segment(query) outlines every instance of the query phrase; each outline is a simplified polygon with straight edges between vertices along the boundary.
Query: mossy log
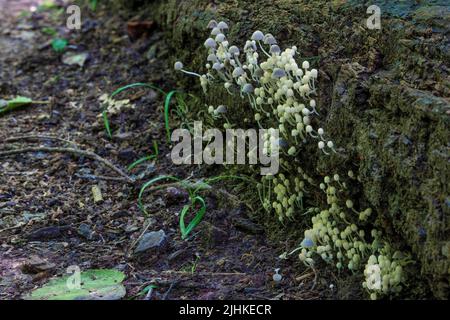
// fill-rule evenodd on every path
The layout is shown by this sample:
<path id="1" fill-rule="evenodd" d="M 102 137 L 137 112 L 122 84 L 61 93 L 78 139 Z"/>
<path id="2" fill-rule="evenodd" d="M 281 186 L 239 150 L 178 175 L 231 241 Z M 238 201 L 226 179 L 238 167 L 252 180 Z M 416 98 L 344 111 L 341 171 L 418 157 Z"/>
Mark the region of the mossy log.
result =
<path id="1" fill-rule="evenodd" d="M 155 21 L 164 32 L 172 51 L 173 62 L 181 59 L 190 70 L 203 71 L 206 54 L 203 44 L 208 35 L 206 25 L 210 19 L 225 20 L 230 26 L 228 37 L 234 43 L 242 45 L 256 29 L 274 34 L 281 47 L 296 45 L 302 57 L 315 58 L 313 65 L 319 69 L 319 90 L 318 103 L 322 125 L 342 151 L 336 156 L 320 158 L 315 148 L 299 156 L 318 174 L 332 170 L 345 173 L 350 169 L 357 173 L 358 179 L 351 187 L 360 207 L 371 206 L 377 214 L 377 223 L 394 243 L 413 253 L 420 264 L 421 276 L 429 284 L 435 297 L 445 299 L 449 297 L 450 250 L 450 225 L 449 221 L 450 201 L 449 189 L 450 107 L 448 99 L 450 95 L 449 63 L 450 53 L 450 10 L 445 1 L 408 1 L 398 4 L 394 1 L 378 1 L 381 8 L 381 29 L 370 30 L 365 23 L 370 15 L 366 11 L 371 2 L 346 0 L 268 0 L 252 1 L 163 0 L 157 1 L 126 1 L 127 5 L 141 4 L 138 11 L 141 16 Z M 236 99 L 222 95 L 206 97 L 210 103 L 232 105 Z M 180 77 L 180 84 L 192 89 L 192 83 Z"/>

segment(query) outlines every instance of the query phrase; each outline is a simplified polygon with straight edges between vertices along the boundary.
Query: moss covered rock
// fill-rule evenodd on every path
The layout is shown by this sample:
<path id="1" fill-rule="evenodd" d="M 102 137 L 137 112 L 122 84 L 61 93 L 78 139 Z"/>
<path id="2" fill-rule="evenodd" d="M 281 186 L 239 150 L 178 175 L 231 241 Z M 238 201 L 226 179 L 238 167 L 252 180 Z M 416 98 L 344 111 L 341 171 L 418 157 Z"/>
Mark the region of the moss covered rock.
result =
<path id="1" fill-rule="evenodd" d="M 309 150 L 305 162 L 318 174 L 332 170 L 346 172 L 351 169 L 357 174 L 357 179 L 351 188 L 360 205 L 374 208 L 377 215 L 377 223 L 397 246 L 413 253 L 420 263 L 421 276 L 428 284 L 436 298 L 449 298 L 450 199 L 449 184 L 450 90 L 449 70 L 450 46 L 448 35 L 450 31 L 450 11 L 446 1 L 409 2 L 379 1 L 381 8 L 381 30 L 369 30 L 366 25 L 368 2 L 347 0 L 264 0 L 251 2 L 240 0 L 214 3 L 204 0 L 127 1 L 127 4 L 143 4 L 139 11 L 142 16 L 153 19 L 165 33 L 173 53 L 173 61 L 181 60 L 194 69 L 203 71 L 205 52 L 203 42 L 207 35 L 205 27 L 210 19 L 222 19 L 230 24 L 229 38 L 241 46 L 256 29 L 272 33 L 283 46 L 298 46 L 301 57 L 313 58 L 313 66 L 319 68 L 319 103 L 323 125 L 342 151 L 337 155 L 330 157 L 319 157 L 316 148 Z M 218 95 L 207 99 L 221 105 L 227 98 L 231 102 L 235 98 Z M 187 79 L 180 78 L 180 85 L 193 86 Z"/>

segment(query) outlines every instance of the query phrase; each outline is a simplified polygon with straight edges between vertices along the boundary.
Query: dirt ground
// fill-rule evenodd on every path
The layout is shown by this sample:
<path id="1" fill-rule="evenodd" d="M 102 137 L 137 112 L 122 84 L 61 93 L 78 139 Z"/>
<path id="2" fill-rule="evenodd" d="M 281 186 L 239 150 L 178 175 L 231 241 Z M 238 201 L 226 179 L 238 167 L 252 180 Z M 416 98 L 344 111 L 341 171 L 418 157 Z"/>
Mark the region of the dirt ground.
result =
<path id="1" fill-rule="evenodd" d="M 0 117 L 0 151 L 30 146 L 65 147 L 67 142 L 53 139 L 32 139 L 12 141 L 12 137 L 44 135 L 61 138 L 75 143 L 77 148 L 94 152 L 123 170 L 135 160 L 151 152 L 153 140 L 159 142 L 160 153 L 155 163 L 145 162 L 131 171 L 138 178 L 134 184 L 101 179 L 101 176 L 118 176 L 98 161 L 66 153 L 28 152 L 0 158 L 0 299 L 19 298 L 45 283 L 52 277 L 65 274 L 68 266 L 76 265 L 82 269 L 117 268 L 126 274 L 127 299 L 143 299 L 142 290 L 150 284 L 158 285 L 150 299 L 315 299 L 331 295 L 332 291 L 316 290 L 317 276 L 293 259 L 285 261 L 277 257 L 289 247 L 286 243 L 269 243 L 263 231 L 249 219 L 247 207 L 234 201 L 235 197 L 217 186 L 208 193 L 205 219 L 188 240 L 182 240 L 178 226 L 178 214 L 188 199 L 181 189 L 172 188 L 146 194 L 144 198 L 149 216 L 145 217 L 137 206 L 138 192 L 142 183 L 160 175 L 192 176 L 196 179 L 206 178 L 197 167 L 176 167 L 171 163 L 165 139 L 162 110 L 163 96 L 155 91 L 137 88 L 120 97 L 129 99 L 137 106 L 111 118 L 114 138 L 108 139 L 99 115 L 102 111 L 99 97 L 129 83 L 149 82 L 169 91 L 171 87 L 171 70 L 166 61 L 168 54 L 160 32 L 156 29 L 131 40 L 126 21 L 99 8 L 95 14 L 83 9 L 82 30 L 69 32 L 65 27 L 65 14 L 54 10 L 17 15 L 34 1 L 10 1 L 0 0 L 0 98 L 7 99 L 20 95 L 51 103 L 25 107 Z M 50 44 L 51 37 L 43 31 L 47 27 L 55 28 L 60 36 L 69 39 L 68 51 L 89 54 L 84 66 L 63 64 L 61 54 L 54 52 Z M 167 236 L 166 245 L 142 254 L 133 253 L 143 232 L 163 230 Z M 98 186 L 103 196 L 103 201 L 93 202 L 92 186 Z M 283 278 L 279 283 L 272 280 L 275 268 L 279 268 Z"/>

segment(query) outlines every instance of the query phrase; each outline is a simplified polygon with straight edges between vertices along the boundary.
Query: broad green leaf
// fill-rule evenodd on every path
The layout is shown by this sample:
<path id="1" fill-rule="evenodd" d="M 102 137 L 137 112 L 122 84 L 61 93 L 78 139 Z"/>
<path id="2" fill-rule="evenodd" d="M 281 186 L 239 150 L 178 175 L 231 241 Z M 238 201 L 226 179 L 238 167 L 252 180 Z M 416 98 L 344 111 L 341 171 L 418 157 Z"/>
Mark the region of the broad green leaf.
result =
<path id="1" fill-rule="evenodd" d="M 7 101 L 7 108 L 14 108 L 29 104 L 33 102 L 33 100 L 29 98 L 21 96 L 17 96 L 17 97 L 11 100 Z"/>
<path id="2" fill-rule="evenodd" d="M 88 270 L 80 273 L 80 285 L 77 287 L 74 283 L 75 275 L 70 275 L 52 280 L 42 287 L 33 291 L 30 295 L 26 296 L 25 299 L 30 300 L 117 300 L 125 296 L 126 292 L 122 282 L 126 276 L 122 272 L 112 269 L 100 269 L 96 270 Z"/>

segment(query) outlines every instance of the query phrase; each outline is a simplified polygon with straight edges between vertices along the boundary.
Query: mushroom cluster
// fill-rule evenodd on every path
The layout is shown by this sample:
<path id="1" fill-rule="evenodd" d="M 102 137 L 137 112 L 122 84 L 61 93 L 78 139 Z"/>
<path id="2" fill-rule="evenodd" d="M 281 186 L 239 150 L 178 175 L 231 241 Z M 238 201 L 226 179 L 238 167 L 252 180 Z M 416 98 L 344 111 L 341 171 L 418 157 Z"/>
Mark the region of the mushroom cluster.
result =
<path id="1" fill-rule="evenodd" d="M 207 27 L 211 29 L 210 36 L 204 43 L 208 51 L 206 65 L 207 73 L 202 75 L 184 69 L 183 63 L 176 61 L 174 69 L 199 78 L 202 87 L 205 93 L 209 85 L 213 83 L 222 83 L 225 89 L 231 94 L 238 94 L 242 97 L 246 97 L 254 112 L 254 118 L 258 125 L 263 118 L 277 119 L 278 127 L 285 140 L 291 142 L 287 154 L 294 157 L 308 137 L 319 139 L 318 148 L 328 155 L 330 151 L 336 152 L 333 141 L 326 140 L 323 128 L 314 128 L 311 118 L 318 114 L 316 109 L 317 103 L 313 97 L 316 93 L 316 82 L 318 75 L 317 69 L 311 69 L 308 61 L 303 61 L 300 67 L 296 61 L 297 47 L 294 46 L 281 51 L 274 36 L 270 33 L 264 34 L 258 30 L 253 33 L 250 40 L 247 40 L 242 50 L 235 45 L 231 45 L 225 35 L 228 25 L 224 22 L 218 22 L 211 20 Z"/>
<path id="2" fill-rule="evenodd" d="M 370 256 L 364 270 L 365 281 L 363 283 L 363 287 L 369 292 L 371 300 L 376 300 L 379 296 L 383 296 L 392 293 L 399 293 L 402 289 L 402 284 L 405 276 L 403 271 L 405 266 L 412 262 L 411 257 L 399 251 L 392 252 L 390 246 L 385 246 L 377 257 L 375 254 Z"/>
<path id="3" fill-rule="evenodd" d="M 261 181 L 257 183 L 257 190 L 263 208 L 269 213 L 274 212 L 282 223 L 301 217 L 310 217 L 310 228 L 304 231 L 304 237 L 299 246 L 289 254 L 285 253 L 279 257 L 287 258 L 288 255 L 299 252 L 298 257 L 307 265 L 313 267 L 317 257 L 333 265 L 339 269 L 347 269 L 353 272 L 363 272 L 367 279 L 363 284 L 372 298 L 400 292 L 405 276 L 402 268 L 410 261 L 400 253 L 390 254 L 390 245 L 382 239 L 382 233 L 373 227 L 372 208 L 358 209 L 358 203 L 353 203 L 345 180 L 357 180 L 356 174 L 350 170 L 347 177 L 342 177 L 337 173 L 323 177 L 323 181 L 318 181 L 315 173 L 308 174 L 302 167 L 297 155 L 305 151 L 304 144 L 311 142 L 325 155 L 337 153 L 334 143 L 326 137 L 325 130 L 317 124 L 318 109 L 315 97 L 318 71 L 310 66 L 309 61 L 303 61 L 300 66 L 295 59 L 299 50 L 294 46 L 282 51 L 273 35 L 269 33 L 265 34 L 258 30 L 253 33 L 242 49 L 230 44 L 225 34 L 229 26 L 225 23 L 212 20 L 208 25 L 210 36 L 204 43 L 208 51 L 205 74 L 199 74 L 186 70 L 181 62 L 175 62 L 175 69 L 200 79 L 200 84 L 206 94 L 209 86 L 216 85 L 222 86 L 228 93 L 248 100 L 255 126 L 270 125 L 269 134 L 264 135 L 264 154 L 272 153 L 271 146 L 277 145 L 281 172 L 274 176 L 269 175 L 261 177 Z M 234 126 L 225 115 L 230 109 L 223 106 L 209 106 L 206 114 L 214 120 L 225 120 L 224 129 Z M 307 194 L 314 194 L 315 199 L 319 193 L 326 200 L 326 204 L 321 208 L 317 206 L 305 207 Z M 270 132 L 276 128 L 281 132 L 277 142 Z M 373 279 L 380 276 L 380 287 Z"/>

